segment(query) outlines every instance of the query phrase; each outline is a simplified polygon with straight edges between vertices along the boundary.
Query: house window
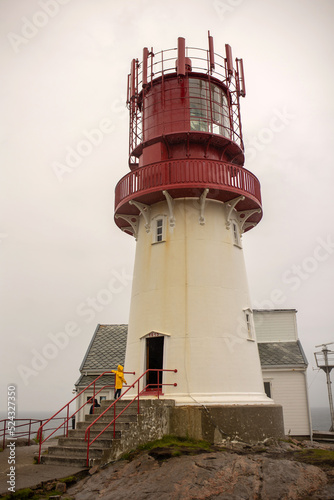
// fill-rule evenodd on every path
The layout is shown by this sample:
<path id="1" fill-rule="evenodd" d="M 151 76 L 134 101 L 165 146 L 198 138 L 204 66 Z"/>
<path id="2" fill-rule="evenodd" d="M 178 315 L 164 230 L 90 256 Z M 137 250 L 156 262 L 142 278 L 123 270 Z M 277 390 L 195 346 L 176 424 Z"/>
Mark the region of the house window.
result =
<path id="1" fill-rule="evenodd" d="M 264 390 L 267 396 L 267 397 L 271 398 L 272 397 L 271 394 L 272 390 L 271 392 L 271 382 L 267 381 L 267 383 L 265 380 L 264 385 Z"/>
<path id="2" fill-rule="evenodd" d="M 164 216 L 157 216 L 153 221 L 152 228 L 153 226 L 153 234 L 152 243 L 159 243 L 165 241 L 166 237 L 166 222 L 165 224 L 166 217 Z"/>
<path id="3" fill-rule="evenodd" d="M 254 329 L 253 314 L 251 310 L 252 309 L 246 308 L 248 309 L 244 310 L 245 317 L 246 327 L 248 338 L 250 340 L 254 340 L 255 336 L 254 333 Z"/>

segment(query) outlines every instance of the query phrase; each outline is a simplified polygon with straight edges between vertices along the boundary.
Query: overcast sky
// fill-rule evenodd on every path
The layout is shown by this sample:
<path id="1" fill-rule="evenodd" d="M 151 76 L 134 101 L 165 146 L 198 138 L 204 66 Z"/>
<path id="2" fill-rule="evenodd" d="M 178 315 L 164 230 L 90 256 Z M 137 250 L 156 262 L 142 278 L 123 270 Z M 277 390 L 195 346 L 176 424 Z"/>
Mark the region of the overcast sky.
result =
<path id="1" fill-rule="evenodd" d="M 141 58 L 143 46 L 153 47 L 155 51 L 176 47 L 178 36 L 186 37 L 186 45 L 206 48 L 208 29 L 214 37 L 215 51 L 224 55 L 224 43 L 230 43 L 234 57 L 244 58 L 247 97 L 240 102 L 246 150 L 246 167 L 258 177 L 262 186 L 264 216 L 259 226 L 244 235 L 243 242 L 253 308 L 297 308 L 298 333 L 310 365 L 308 372 L 311 406 L 328 406 L 324 372 L 313 371 L 315 345 L 334 341 L 334 215 L 332 143 L 334 134 L 333 111 L 333 24 L 334 4 L 332 0 L 168 0 L 0 0 L 1 110 L 1 215 L 0 234 L 1 274 L 1 411 L 7 407 L 6 386 L 17 383 L 19 417 L 32 410 L 55 411 L 71 398 L 73 386 L 79 376 L 79 368 L 97 324 L 128 323 L 135 241 L 116 227 L 113 221 L 114 189 L 118 180 L 128 172 L 128 113 L 125 105 L 127 76 L 132 58 Z"/>

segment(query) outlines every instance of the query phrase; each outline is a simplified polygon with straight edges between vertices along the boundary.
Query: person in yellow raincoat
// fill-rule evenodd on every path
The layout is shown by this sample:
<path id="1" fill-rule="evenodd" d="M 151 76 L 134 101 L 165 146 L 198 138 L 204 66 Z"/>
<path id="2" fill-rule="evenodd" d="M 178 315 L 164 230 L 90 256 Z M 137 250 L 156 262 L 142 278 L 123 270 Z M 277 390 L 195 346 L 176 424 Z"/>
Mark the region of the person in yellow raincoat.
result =
<path id="1" fill-rule="evenodd" d="M 113 370 L 110 371 L 113 373 L 115 373 L 115 393 L 114 398 L 115 400 L 119 398 L 121 395 L 121 390 L 124 382 L 125 384 L 127 383 L 124 377 L 123 371 L 123 367 L 122 365 L 118 365 L 117 371 Z"/>

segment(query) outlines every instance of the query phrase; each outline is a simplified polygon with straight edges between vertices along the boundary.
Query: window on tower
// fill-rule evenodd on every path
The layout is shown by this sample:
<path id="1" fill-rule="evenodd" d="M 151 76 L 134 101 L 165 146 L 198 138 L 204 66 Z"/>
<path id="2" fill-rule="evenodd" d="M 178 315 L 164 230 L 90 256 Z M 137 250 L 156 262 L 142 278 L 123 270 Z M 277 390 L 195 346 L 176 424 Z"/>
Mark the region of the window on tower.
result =
<path id="1" fill-rule="evenodd" d="M 252 309 L 248 308 L 244 310 L 244 314 L 246 325 L 247 336 L 248 340 L 255 340 L 255 331 L 253 317 Z"/>
<path id="2" fill-rule="evenodd" d="M 190 126 L 191 130 L 209 132 L 230 137 L 230 123 L 228 102 L 227 97 L 223 89 L 217 85 L 206 80 L 190 78 L 189 83 L 190 109 Z"/>
<path id="3" fill-rule="evenodd" d="M 237 222 L 233 221 L 232 224 L 233 237 L 233 241 L 234 245 L 235 245 L 241 248 L 241 241 L 239 228 Z"/>
<path id="4" fill-rule="evenodd" d="M 162 241 L 163 237 L 163 219 L 158 219 L 156 223 L 157 225 L 156 238 L 157 242 L 158 242 Z"/>
<path id="5" fill-rule="evenodd" d="M 153 236 L 152 244 L 153 243 L 159 243 L 165 241 L 166 237 L 166 226 L 165 222 L 166 216 L 158 216 L 152 220 Z"/>

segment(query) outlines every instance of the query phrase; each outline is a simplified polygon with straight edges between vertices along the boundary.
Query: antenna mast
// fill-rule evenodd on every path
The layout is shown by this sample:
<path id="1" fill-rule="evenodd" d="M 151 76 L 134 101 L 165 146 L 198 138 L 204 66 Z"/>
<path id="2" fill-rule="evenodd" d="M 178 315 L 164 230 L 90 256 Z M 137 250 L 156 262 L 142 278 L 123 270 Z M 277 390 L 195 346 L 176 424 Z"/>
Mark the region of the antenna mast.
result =
<path id="1" fill-rule="evenodd" d="M 334 416 L 333 399 L 331 387 L 330 373 L 334 365 L 334 351 L 330 351 L 327 346 L 334 344 L 334 342 L 330 342 L 332 343 L 328 343 L 315 346 L 317 348 L 322 346 L 322 350 L 314 353 L 316 361 L 318 368 L 324 370 L 326 374 L 327 384 L 329 403 L 331 419 L 331 426 L 329 430 L 330 432 L 334 432 Z"/>

